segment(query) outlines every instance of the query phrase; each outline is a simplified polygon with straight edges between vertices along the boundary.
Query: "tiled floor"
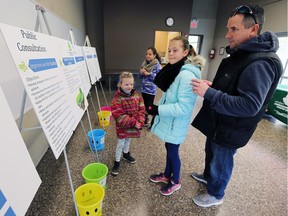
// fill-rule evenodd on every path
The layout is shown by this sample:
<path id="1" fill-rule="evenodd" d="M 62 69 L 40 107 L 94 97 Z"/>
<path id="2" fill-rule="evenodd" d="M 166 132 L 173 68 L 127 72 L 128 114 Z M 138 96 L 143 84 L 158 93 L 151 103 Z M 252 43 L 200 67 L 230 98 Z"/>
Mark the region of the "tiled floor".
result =
<path id="1" fill-rule="evenodd" d="M 281 123 L 276 123 L 263 119 L 260 123 L 254 135 L 246 147 L 239 149 L 235 157 L 235 168 L 222 205 L 217 207 L 205 208 L 198 207 L 192 203 L 192 197 L 206 190 L 204 186 L 193 180 L 190 175 L 192 171 L 202 172 L 204 162 L 204 145 L 205 137 L 191 126 L 185 142 L 180 148 L 180 154 L 182 162 L 181 172 L 182 180 L 182 188 L 171 196 L 165 197 L 159 193 L 160 184 L 149 183 L 148 175 L 158 172 L 163 171 L 165 163 L 165 149 L 162 141 L 153 135 L 147 130 L 143 128 L 141 138 L 133 140 L 130 149 L 132 154 L 137 160 L 136 164 L 130 164 L 121 160 L 121 169 L 119 174 L 116 178 L 108 174 L 107 181 L 107 187 L 103 204 L 103 216 L 172 216 L 177 215 L 186 216 L 191 215 L 250 216 L 287 216 L 287 126 Z M 49 149 L 37 167 L 42 183 L 26 215 L 33 216 L 69 216 L 76 215 L 66 165 L 63 153 L 57 161 Z M 67 146 L 67 154 L 74 187 L 75 189 L 84 183 L 81 171 L 89 163 L 97 162 L 96 156 L 90 150 L 85 135 L 80 124 L 79 125 Z M 99 161 L 107 165 L 110 170 L 113 164 L 117 138 L 115 134 L 114 121 L 106 128 L 105 149 L 99 152 Z M 90 105 L 90 115 L 94 128 L 99 128 L 94 111 Z M 86 114 L 81 121 L 88 132 L 89 125 Z M 198 99 L 194 114 L 198 112 L 202 99 Z M 107 101 L 110 102 L 112 94 L 106 93 Z M 97 101 L 94 94 L 93 99 Z"/>

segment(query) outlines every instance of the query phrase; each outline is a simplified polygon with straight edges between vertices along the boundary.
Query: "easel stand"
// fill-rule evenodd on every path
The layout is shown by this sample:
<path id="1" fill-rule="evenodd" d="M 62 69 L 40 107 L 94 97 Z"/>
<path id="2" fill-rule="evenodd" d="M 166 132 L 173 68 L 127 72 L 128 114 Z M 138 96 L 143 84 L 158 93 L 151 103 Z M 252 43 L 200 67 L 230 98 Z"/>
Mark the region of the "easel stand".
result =
<path id="1" fill-rule="evenodd" d="M 108 107 L 108 104 L 104 90 L 102 85 L 101 81 L 98 80 L 99 83 L 102 91 L 105 102 Z M 91 46 L 91 44 L 88 36 L 86 34 L 85 43 L 84 41 L 84 46 L 92 47 Z M 97 86 L 97 81 L 93 84 L 96 86 Z M 98 94 L 96 89 L 97 96 L 98 98 Z M 100 105 L 99 108 L 100 110 Z M 99 99 L 98 100 L 99 102 Z"/>
<path id="2" fill-rule="evenodd" d="M 24 113 L 26 101 L 27 95 L 27 93 L 24 88 L 22 99 L 21 109 L 20 112 L 19 123 L 18 127 L 21 134 L 22 131 L 25 131 L 37 129 L 42 129 L 42 127 L 41 126 L 29 128 L 23 128 L 23 123 Z"/>
<path id="3" fill-rule="evenodd" d="M 94 112 L 97 119 L 97 114 L 94 104 L 91 92 L 89 92 L 87 98 L 91 98 L 90 99 L 93 109 Z"/>
<path id="4" fill-rule="evenodd" d="M 96 158 L 98 162 L 100 162 L 97 149 L 96 146 L 96 144 L 93 132 L 92 133 L 92 139 L 94 144 L 95 150 L 94 148 L 95 152 Z M 92 132 L 93 128 L 92 130 L 92 124 L 91 123 L 89 113 L 87 108 L 87 116 L 89 123 L 89 125 Z M 93 154 L 93 150 L 89 143 L 89 139 L 88 142 L 88 143 Z"/>
<path id="5" fill-rule="evenodd" d="M 100 87 L 102 91 L 103 95 L 106 105 L 107 107 L 108 105 L 107 99 L 101 82 L 101 80 L 100 82 L 98 78 L 97 80 L 97 76 L 96 79 L 97 81 L 93 84 L 95 88 L 96 95 L 99 108 L 99 111 L 101 111 L 101 104 L 100 102 L 97 86 L 97 82 L 99 82 L 100 86 Z M 88 36 L 86 34 L 85 43 L 84 41 L 84 46 L 91 47 L 91 44 Z M 101 121 L 103 121 L 102 124 L 104 126 L 102 126 L 104 129 L 105 130 L 104 122 L 103 117 L 101 117 Z M 99 113 L 102 114 L 101 112 Z"/>
<path id="6" fill-rule="evenodd" d="M 73 33 L 72 28 L 69 32 L 69 36 L 72 44 L 76 45 L 77 44 Z M 97 113 L 95 108 L 92 96 L 90 92 L 89 91 L 89 96 L 88 94 L 87 99 L 89 97 L 90 98 L 94 113 L 95 113 L 96 117 L 97 117 Z"/>
<path id="7" fill-rule="evenodd" d="M 93 149 L 92 148 L 89 144 L 89 142 L 90 142 L 87 134 L 85 130 L 84 125 L 82 121 L 82 118 L 81 120 L 81 125 L 84 132 L 87 140 L 88 142 L 88 144 L 92 153 L 93 153 Z M 70 35 L 71 43 L 74 45 L 76 45 L 76 41 L 72 30 L 70 30 L 69 35 Z M 86 111 L 90 129 L 91 131 L 93 130 L 90 117 L 88 107 L 87 107 Z M 97 161 L 99 162 L 98 152 L 97 151 L 95 141 L 94 135 L 92 132 L 92 139 L 95 145 L 95 153 Z M 92 97 L 91 98 L 90 96 L 93 107 L 94 111 L 96 115 L 97 116 L 93 102 Z"/>
<path id="8" fill-rule="evenodd" d="M 45 9 L 39 5 L 36 5 L 37 15 L 36 23 L 35 27 L 35 31 L 38 32 L 43 32 L 43 27 L 41 22 L 40 21 L 40 20 L 41 15 L 45 23 L 49 35 L 52 35 L 46 18 L 45 13 Z M 65 160 L 68 176 L 71 188 L 72 194 L 73 199 L 75 207 L 76 215 L 79 216 L 78 208 L 76 203 L 76 199 L 75 197 L 73 184 L 68 160 L 66 150 L 66 146 L 63 151 L 64 153 Z M 24 90 L 23 94 L 21 107 L 20 114 L 19 128 L 20 132 L 24 130 L 30 130 L 43 128 L 41 126 L 33 128 L 28 128 L 24 129 L 22 128 L 24 112 L 27 95 L 27 92 Z M 37 30 L 40 28 L 40 31 Z"/>
<path id="9" fill-rule="evenodd" d="M 69 165 L 68 159 L 66 151 L 66 146 L 63 151 L 64 153 L 65 162 L 67 171 L 70 184 L 70 186 L 72 191 L 72 195 L 74 203 L 76 214 L 77 216 L 79 215 L 78 210 L 77 203 L 76 205 L 76 200 L 75 196 L 74 191 L 73 183 L 70 170 Z"/>

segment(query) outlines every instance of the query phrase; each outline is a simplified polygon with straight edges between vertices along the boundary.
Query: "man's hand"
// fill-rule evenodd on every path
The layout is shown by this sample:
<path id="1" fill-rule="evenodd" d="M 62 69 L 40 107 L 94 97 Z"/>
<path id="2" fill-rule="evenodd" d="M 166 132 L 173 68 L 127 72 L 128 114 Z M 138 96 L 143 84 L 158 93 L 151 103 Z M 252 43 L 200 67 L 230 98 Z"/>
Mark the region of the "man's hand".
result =
<path id="1" fill-rule="evenodd" d="M 192 79 L 191 83 L 193 92 L 198 95 L 202 97 L 204 97 L 205 94 L 207 90 L 210 86 L 213 83 L 211 82 L 206 80 Z"/>
<path id="2" fill-rule="evenodd" d="M 201 80 L 208 85 L 210 87 L 212 84 L 212 82 L 207 80 Z"/>

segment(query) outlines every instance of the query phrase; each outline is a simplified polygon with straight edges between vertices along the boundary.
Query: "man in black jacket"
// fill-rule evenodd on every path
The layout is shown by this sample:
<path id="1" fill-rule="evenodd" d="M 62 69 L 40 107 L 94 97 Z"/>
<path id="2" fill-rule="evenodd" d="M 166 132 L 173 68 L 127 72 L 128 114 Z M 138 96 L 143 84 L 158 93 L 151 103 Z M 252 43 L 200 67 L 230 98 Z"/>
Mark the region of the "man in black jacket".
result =
<path id="1" fill-rule="evenodd" d="M 204 98 L 203 105 L 201 109 L 191 124 L 199 130 L 207 137 L 205 149 L 205 168 L 203 174 L 192 172 L 192 177 L 198 181 L 207 184 L 207 193 L 195 196 L 193 200 L 196 205 L 203 207 L 207 207 L 222 204 L 225 191 L 231 177 L 234 164 L 234 155 L 238 148 L 245 146 L 248 142 L 265 112 L 268 103 L 275 91 L 278 82 L 283 72 L 282 64 L 277 55 L 275 54 L 279 47 L 278 40 L 275 34 L 271 32 L 260 33 L 264 20 L 264 10 L 260 5 L 254 4 L 247 4 L 236 8 L 231 14 L 228 20 L 227 26 L 228 30 L 226 37 L 229 42 L 229 46 L 225 49 L 230 56 L 222 60 L 212 84 L 208 81 L 195 79 L 192 80 L 192 86 L 194 93 Z"/>

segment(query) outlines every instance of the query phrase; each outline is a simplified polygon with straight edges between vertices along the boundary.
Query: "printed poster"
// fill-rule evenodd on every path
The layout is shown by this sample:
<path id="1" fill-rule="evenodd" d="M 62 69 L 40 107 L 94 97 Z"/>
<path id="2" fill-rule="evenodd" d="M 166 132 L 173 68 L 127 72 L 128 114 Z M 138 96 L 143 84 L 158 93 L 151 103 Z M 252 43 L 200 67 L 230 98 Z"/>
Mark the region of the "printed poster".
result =
<path id="1" fill-rule="evenodd" d="M 38 174 L 17 126 L 5 96 L 1 87 L 0 88 L 0 99 L 1 103 L 0 114 L 0 135 L 1 139 L 0 146 L 0 216 L 13 215 L 25 215 L 25 214 L 35 195 L 41 183 L 41 180 Z"/>
<path id="2" fill-rule="evenodd" d="M 87 78 L 88 74 L 86 65 L 83 54 L 81 51 L 82 49 L 74 45 L 69 41 L 63 40 L 62 47 L 58 47 L 62 57 L 60 60 L 60 66 L 62 67 L 64 74 L 69 90 L 69 95 L 71 103 L 70 104 L 73 111 L 75 111 L 75 117 L 70 124 L 75 126 L 71 129 L 74 131 L 81 120 L 84 113 L 88 106 L 87 95 L 90 89 L 91 84 L 87 82 Z M 85 66 L 87 71 L 83 71 Z M 87 76 L 83 77 L 80 76 Z M 86 75 L 83 74 L 86 73 Z"/>
<path id="3" fill-rule="evenodd" d="M 83 50 L 85 55 L 85 59 L 87 64 L 89 74 L 91 82 L 91 84 L 93 84 L 101 78 L 101 73 L 99 65 L 98 58 L 96 53 L 96 49 L 93 47 L 91 47 L 83 46 Z"/>
<path id="4" fill-rule="evenodd" d="M 74 67 L 69 65 L 73 60 L 73 53 L 69 47 L 69 42 L 62 39 L 36 32 L 4 24 L 0 24 L 0 28 L 16 67 L 23 82 L 26 91 L 31 101 L 36 114 L 56 159 L 59 157 L 72 135 L 74 130 L 79 122 L 80 116 L 84 113 L 82 103 L 85 99 L 79 89 L 78 82 L 81 83 L 80 79 L 76 72 Z M 74 95 L 77 90 L 79 95 L 78 102 L 76 102 L 77 96 Z"/>
<path id="5" fill-rule="evenodd" d="M 89 75 L 89 74 L 86 63 L 85 58 L 84 52 L 81 46 L 74 46 L 74 54 L 77 67 L 78 72 L 80 73 L 80 77 L 83 88 L 83 92 L 85 96 L 86 98 L 89 92 L 90 92 L 91 86 Z"/>

